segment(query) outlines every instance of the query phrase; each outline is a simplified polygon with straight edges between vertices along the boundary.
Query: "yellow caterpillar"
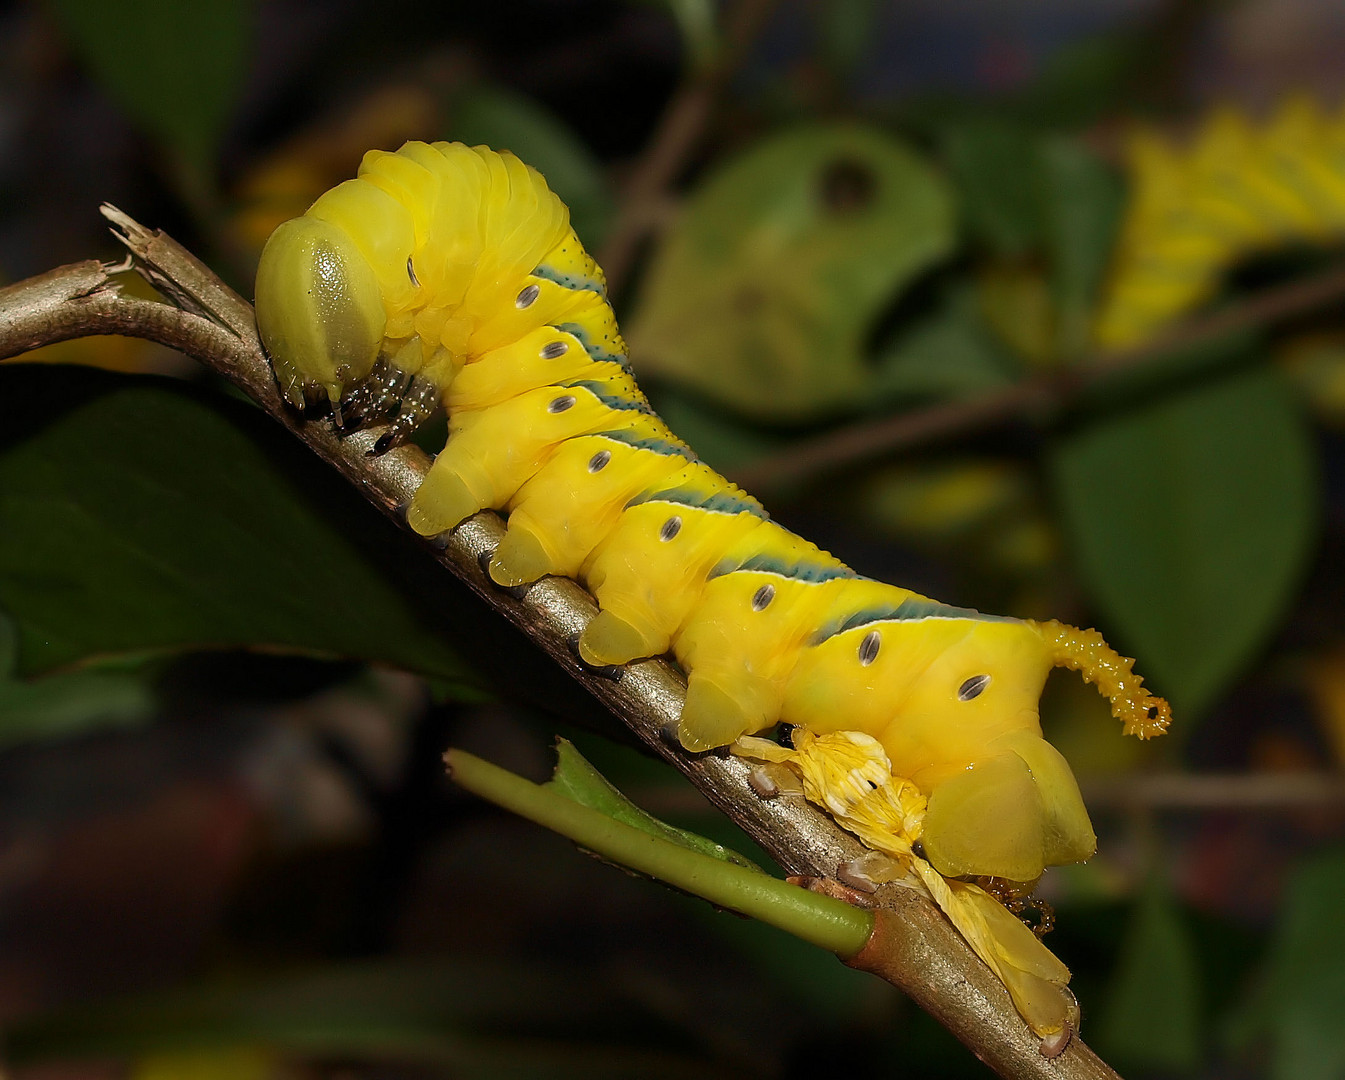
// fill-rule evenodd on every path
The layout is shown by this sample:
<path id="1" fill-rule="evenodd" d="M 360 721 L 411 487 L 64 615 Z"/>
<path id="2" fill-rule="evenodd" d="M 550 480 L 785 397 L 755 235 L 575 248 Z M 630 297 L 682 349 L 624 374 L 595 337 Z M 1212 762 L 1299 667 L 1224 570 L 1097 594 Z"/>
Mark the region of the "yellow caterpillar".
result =
<path id="1" fill-rule="evenodd" d="M 1125 153 L 1131 196 L 1115 252 L 1109 286 L 1095 326 L 1098 343 L 1116 349 L 1143 341 L 1168 322 L 1213 295 L 1228 267 L 1253 254 L 1295 242 L 1317 244 L 1345 239 L 1345 116 L 1325 116 L 1310 98 L 1298 96 L 1285 100 L 1270 123 L 1257 130 L 1235 109 L 1219 109 L 1206 121 L 1187 149 L 1181 150 L 1156 133 L 1140 130 L 1131 137 Z"/>
<path id="2" fill-rule="evenodd" d="M 509 154 L 455 144 L 409 142 L 396 153 L 370 151 L 358 173 L 271 235 L 256 277 L 258 324 L 286 398 L 298 407 L 326 400 L 345 429 L 389 420 L 376 449 L 392 447 L 441 404 L 449 411 L 449 438 L 408 509 L 408 521 L 423 536 L 443 533 L 484 508 L 508 512 L 507 534 L 488 564 L 493 580 L 515 587 L 554 573 L 584 582 L 601 608 L 578 642 L 586 663 L 611 666 L 671 651 L 688 675 L 688 691 L 677 734 L 689 753 L 734 744 L 748 756 L 792 763 L 816 800 L 931 891 L 977 947 L 1008 983 L 1021 1010 L 1042 1035 L 1068 1025 L 1067 970 L 977 886 L 946 880 L 979 874 L 1031 883 L 1050 865 L 1085 860 L 1095 849 L 1094 834 L 1069 766 L 1041 736 L 1037 701 L 1052 666 L 1070 666 L 1098 685 L 1129 732 L 1144 738 L 1165 731 L 1170 714 L 1097 634 L 1061 625 L 982 615 L 866 578 L 770 520 L 759 503 L 704 465 L 653 413 L 632 377 L 601 274 L 569 226 L 567 210 L 537 172 Z M 794 750 L 748 737 L 781 722 L 802 728 Z"/>

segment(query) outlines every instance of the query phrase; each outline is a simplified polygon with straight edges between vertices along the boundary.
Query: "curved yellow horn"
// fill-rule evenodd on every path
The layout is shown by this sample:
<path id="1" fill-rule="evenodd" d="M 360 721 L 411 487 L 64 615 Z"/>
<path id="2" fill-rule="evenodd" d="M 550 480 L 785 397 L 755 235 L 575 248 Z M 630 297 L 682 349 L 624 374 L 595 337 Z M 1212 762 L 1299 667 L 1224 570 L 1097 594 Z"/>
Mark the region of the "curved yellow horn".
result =
<path id="1" fill-rule="evenodd" d="M 1124 723 L 1123 733 L 1145 739 L 1165 733 L 1171 721 L 1171 710 L 1167 701 L 1152 694 L 1144 688 L 1142 678 L 1133 672 L 1134 659 L 1122 657 L 1110 647 L 1095 629 L 1083 630 L 1053 620 L 1042 622 L 1028 620 L 1052 649 L 1054 665 L 1079 671 L 1086 682 L 1094 683 L 1100 692 L 1110 700 L 1113 715 Z"/>

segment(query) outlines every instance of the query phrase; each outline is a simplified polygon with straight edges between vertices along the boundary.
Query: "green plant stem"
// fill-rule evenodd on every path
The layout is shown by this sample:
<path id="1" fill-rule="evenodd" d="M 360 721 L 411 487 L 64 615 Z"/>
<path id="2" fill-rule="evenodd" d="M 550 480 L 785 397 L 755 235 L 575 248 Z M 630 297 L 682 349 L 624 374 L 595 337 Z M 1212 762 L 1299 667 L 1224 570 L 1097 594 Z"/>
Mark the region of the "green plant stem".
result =
<path id="1" fill-rule="evenodd" d="M 698 896 L 718 906 L 758 919 L 847 959 L 862 951 L 871 936 L 875 918 L 870 912 L 787 883 L 763 873 L 704 855 L 641 831 L 526 780 L 462 750 L 449 750 L 444 756 L 451 777 L 466 790 L 563 835 L 606 858 Z"/>

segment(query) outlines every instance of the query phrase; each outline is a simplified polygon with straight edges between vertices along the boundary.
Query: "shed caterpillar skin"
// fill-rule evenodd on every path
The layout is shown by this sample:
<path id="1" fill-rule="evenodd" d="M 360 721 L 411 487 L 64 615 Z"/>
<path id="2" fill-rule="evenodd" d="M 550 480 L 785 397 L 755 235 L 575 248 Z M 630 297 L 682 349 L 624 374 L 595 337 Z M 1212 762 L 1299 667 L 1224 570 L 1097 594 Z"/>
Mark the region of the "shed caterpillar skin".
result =
<path id="1" fill-rule="evenodd" d="M 1167 729 L 1169 708 L 1142 688 L 1130 665 L 1090 630 L 980 614 L 860 576 L 836 559 L 771 521 L 759 503 L 702 463 L 653 413 L 631 374 L 600 271 L 570 229 L 567 210 L 536 172 L 511 155 L 457 144 L 409 142 L 396 153 L 370 151 L 358 173 L 272 234 L 257 276 L 257 321 L 286 398 L 298 408 L 326 400 L 344 428 L 390 422 L 376 449 L 401 441 L 440 403 L 449 411 L 449 438 L 407 511 L 410 525 L 424 536 L 440 534 L 484 508 L 508 512 L 507 534 L 488 564 L 494 582 L 515 587 L 552 573 L 578 579 L 596 596 L 601 610 L 580 637 L 579 650 L 589 665 L 618 665 L 671 651 L 689 676 L 677 735 L 688 752 L 710 750 L 784 722 L 821 736 L 842 730 L 873 736 L 890 761 L 890 770 L 928 797 L 921 840 L 927 861 L 943 876 L 985 875 L 1030 883 L 1048 866 L 1087 859 L 1095 850 L 1095 836 L 1069 766 L 1041 736 L 1037 701 L 1052 666 L 1070 666 L 1098 685 L 1129 732 L 1146 739 Z"/>

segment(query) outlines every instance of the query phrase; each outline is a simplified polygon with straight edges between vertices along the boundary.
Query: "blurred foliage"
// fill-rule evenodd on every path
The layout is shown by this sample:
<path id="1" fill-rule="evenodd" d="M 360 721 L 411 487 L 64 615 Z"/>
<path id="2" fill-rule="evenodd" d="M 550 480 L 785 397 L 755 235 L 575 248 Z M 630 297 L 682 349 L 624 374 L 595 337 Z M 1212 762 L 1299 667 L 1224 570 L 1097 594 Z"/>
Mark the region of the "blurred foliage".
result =
<path id="1" fill-rule="evenodd" d="M 1136 654 L 1142 656 L 1179 711 L 1193 717 L 1207 708 L 1277 623 L 1297 592 L 1316 534 L 1318 503 L 1315 449 L 1297 404 L 1274 369 L 1256 368 L 1147 403 L 1132 412 L 1088 426 L 1059 442 L 1052 457 L 1055 493 L 1083 578 Z"/>
<path id="2" fill-rule="evenodd" d="M 251 0 L 194 0 L 189 5 L 169 0 L 137 0 L 132 4 L 112 6 L 93 0 L 49 0 L 72 41 L 100 83 L 136 123 L 203 179 L 212 172 L 217 148 L 243 89 L 253 33 Z"/>
<path id="3" fill-rule="evenodd" d="M 339 527 L 278 470 L 264 448 L 287 447 L 270 423 L 242 403 L 200 393 L 179 383 L 100 376 L 91 371 L 9 366 L 0 370 L 0 429 L 6 433 L 0 455 L 0 515 L 17 523 L 0 535 L 0 600 L 21 626 L 16 669 L 25 674 L 39 674 L 93 657 L 185 648 L 283 647 L 328 656 L 372 659 L 471 686 L 474 677 L 403 592 L 376 570 L 353 543 L 350 522 Z M 40 417 L 14 407 L 36 400 L 55 404 Z"/>
<path id="4" fill-rule="evenodd" d="M 1199 970 L 1195 949 L 1178 907 L 1166 886 L 1155 877 L 1142 892 L 1122 942 L 1113 984 L 1101 1015 L 1096 1043 L 1117 1068 L 1131 1070 L 1153 1069 L 1180 1072 L 1195 1068 L 1202 1058 Z"/>
<path id="5" fill-rule="evenodd" d="M 1273 1047 L 1270 1074 L 1276 1079 L 1325 1080 L 1345 1073 L 1345 1035 L 1339 1024 L 1339 1003 L 1345 999 L 1345 971 L 1339 960 L 1345 949 L 1345 925 L 1340 918 L 1340 901 L 1345 885 L 1345 855 L 1338 850 L 1317 857 L 1302 864 L 1289 884 L 1283 912 L 1271 944 L 1259 993 L 1243 1019 L 1242 1039 L 1257 1032 L 1269 1035 Z"/>
<path id="6" fill-rule="evenodd" d="M 825 415 L 861 399 L 870 389 L 862 347 L 879 314 L 921 270 L 948 252 L 953 238 L 950 198 L 936 175 L 908 149 L 883 132 L 849 125 L 800 129 L 762 141 L 706 179 L 685 208 L 676 228 L 651 265 L 640 305 L 628 322 L 628 341 L 646 371 L 670 377 L 750 416 L 790 420 Z"/>
<path id="7" fill-rule="evenodd" d="M 835 1070 L 983 1076 L 983 1068 L 893 991 L 779 935 L 627 880 L 445 792 L 436 755 L 451 739 L 537 773 L 556 719 L 603 729 L 590 701 L 294 441 L 219 385 L 144 343 L 111 338 L 64 343 L 0 368 L 0 895 L 0 1009 L 13 1062 L 117 1058 L 139 1077 L 370 1075 L 688 1075 L 795 1076 Z M 1046 730 L 1084 778 L 1214 768 L 1242 777 L 1267 764 L 1337 773 L 1345 757 L 1344 536 L 1345 322 L 1334 307 L 1171 350 L 1078 391 L 1070 378 L 1101 355 L 1096 330 L 1140 191 L 1130 126 L 1143 117 L 1182 152 L 1201 64 L 1245 4 L 1171 3 L 1121 26 L 1105 4 L 1061 30 L 1050 11 L 829 1 L 779 5 L 723 90 L 678 188 L 640 218 L 653 223 L 634 282 L 615 293 L 635 365 L 668 422 L 716 467 L 730 472 L 851 424 L 964 407 L 1033 379 L 1056 378 L 1062 396 L 888 458 L 860 455 L 819 482 L 779 476 L 771 510 L 863 571 L 963 605 L 1100 625 L 1178 709 L 1174 737 L 1148 747 L 1119 739 L 1102 703 L 1075 679 L 1053 677 L 1042 707 Z M 441 137 L 513 149 L 547 174 L 591 250 L 620 229 L 619 194 L 677 84 L 734 59 L 727 29 L 741 8 L 695 0 L 577 5 L 315 5 L 47 0 L 2 8 L 0 270 L 7 279 L 109 251 L 92 206 L 106 197 L 206 254 L 245 293 L 264 237 L 354 170 L 366 148 Z M 1074 970 L 1088 1037 L 1131 1075 L 1343 1075 L 1340 807 L 1168 815 L 1098 806 L 1099 858 L 1049 874 L 1042 887 L 1061 912 L 1052 945 Z M 587 755 L 649 811 L 761 857 L 665 766 L 571 728 Z M 1330 245 L 1277 247 L 1274 239 L 1217 266 L 1197 314 L 1240 306 L 1264 287 L 1310 277 L 1339 258 Z M 396 707 L 354 694 L 345 668 L 312 658 L 393 666 L 432 680 Z M 303 675 L 271 685 L 258 666 L 222 657 L 212 684 L 184 653 L 244 647 Z M 136 857 L 190 831 L 164 877 Z M 210 904 L 175 892 L 195 877 L 224 883 Z M 933 62 L 955 73 L 932 90 L 919 82 Z M 146 931 L 127 912 L 171 910 Z M 295 703 L 295 684 L 325 691 Z"/>

